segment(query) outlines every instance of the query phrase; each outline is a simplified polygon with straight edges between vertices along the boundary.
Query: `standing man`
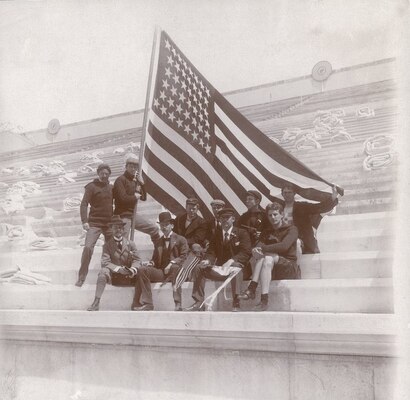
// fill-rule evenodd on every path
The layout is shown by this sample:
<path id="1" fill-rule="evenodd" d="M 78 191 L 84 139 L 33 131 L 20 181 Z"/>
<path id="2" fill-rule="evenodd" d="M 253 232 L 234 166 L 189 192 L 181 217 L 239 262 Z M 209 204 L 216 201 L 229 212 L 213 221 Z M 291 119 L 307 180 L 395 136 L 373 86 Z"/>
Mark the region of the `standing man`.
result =
<path id="1" fill-rule="evenodd" d="M 177 272 L 185 259 L 189 251 L 187 242 L 185 238 L 173 232 L 174 222 L 169 212 L 161 212 L 159 215 L 159 225 L 163 235 L 155 244 L 152 260 L 139 268 L 135 289 L 135 293 L 132 310 L 137 311 L 149 311 L 154 310 L 151 287 L 151 282 L 162 282 L 169 276 L 174 280 Z M 175 311 L 181 311 L 181 290 L 174 291 Z"/>
<path id="2" fill-rule="evenodd" d="M 137 173 L 139 166 L 138 157 L 132 154 L 126 159 L 126 169 L 123 175 L 119 176 L 114 182 L 113 195 L 115 203 L 114 215 L 119 215 L 125 222 L 124 234 L 128 237 L 131 227 L 131 223 L 134 212 L 134 209 L 139 199 L 145 202 L 146 198 L 146 192 L 143 184 L 137 175 Z M 138 213 L 135 215 L 134 228 L 151 236 L 152 242 L 155 243 L 160 237 L 158 227 L 154 224 L 148 221 Z"/>
<path id="3" fill-rule="evenodd" d="M 114 215 L 110 222 L 113 235 L 103 246 L 103 252 L 101 260 L 101 269 L 98 275 L 95 296 L 93 303 L 87 310 L 90 311 L 98 311 L 101 297 L 107 283 L 113 283 L 113 281 L 119 281 L 124 282 L 127 278 L 132 279 L 136 275 L 141 264 L 137 249 L 135 243 L 128 240 L 124 235 L 124 228 L 125 224 L 118 215 Z"/>
<path id="4" fill-rule="evenodd" d="M 186 213 L 176 217 L 174 227 L 174 232 L 186 238 L 189 246 L 191 249 L 193 244 L 198 244 L 203 247 L 205 243 L 206 233 L 204 222 L 203 218 L 198 215 L 199 207 L 199 203 L 198 199 L 194 198 L 188 198 L 186 201 Z"/>
<path id="5" fill-rule="evenodd" d="M 317 229 L 321 219 L 320 213 L 330 212 L 338 203 L 336 186 L 332 186 L 332 196 L 328 200 L 318 203 L 312 203 L 295 201 L 295 187 L 291 184 L 287 184 L 281 190 L 284 201 L 284 221 L 288 224 L 293 224 L 297 227 L 302 244 L 302 250 L 303 254 L 308 254 L 319 253 L 318 243 L 315 237 L 315 230 Z"/>
<path id="6" fill-rule="evenodd" d="M 248 232 L 244 229 L 233 226 L 235 219 L 235 211 L 230 208 L 224 208 L 219 212 L 218 216 L 221 223 L 221 230 L 218 230 L 210 243 L 209 248 L 204 260 L 199 263 L 199 268 L 193 270 L 193 276 L 194 284 L 192 296 L 195 301 L 193 305 L 185 309 L 185 311 L 198 311 L 202 310 L 201 305 L 204 300 L 205 279 L 209 279 L 215 281 L 225 281 L 228 277 L 230 268 L 238 267 L 242 269 L 248 262 L 251 255 L 251 244 Z M 238 295 L 240 293 L 242 280 L 242 271 L 231 281 L 233 300 L 232 311 L 239 311 L 240 305 Z"/>
<path id="7" fill-rule="evenodd" d="M 263 231 L 257 244 L 252 250 L 252 254 L 255 261 L 252 279 L 246 291 L 238 296 L 241 300 L 255 299 L 255 293 L 259 280 L 261 283 L 261 300 L 254 308 L 255 311 L 266 311 L 268 308 L 269 286 L 272 279 L 278 280 L 287 279 L 297 279 L 298 275 L 298 269 L 296 251 L 296 243 L 298 236 L 297 228 L 293 225 L 287 225 L 284 221 L 284 210 L 282 205 L 276 202 L 268 205 L 266 211 L 271 226 Z"/>
<path id="8" fill-rule="evenodd" d="M 106 243 L 112 235 L 111 231 L 108 225 L 111 219 L 113 212 L 113 204 L 112 186 L 109 182 L 109 178 L 111 170 L 108 164 L 100 164 L 97 168 L 97 173 L 98 177 L 86 185 L 84 195 L 80 207 L 80 215 L 83 228 L 86 232 L 85 243 L 81 259 L 81 264 L 78 275 L 78 279 L 75 285 L 81 288 L 87 276 L 90 263 L 95 245 L 101 233 L 103 233 Z M 90 211 L 88 215 L 88 205 L 90 205 Z"/>

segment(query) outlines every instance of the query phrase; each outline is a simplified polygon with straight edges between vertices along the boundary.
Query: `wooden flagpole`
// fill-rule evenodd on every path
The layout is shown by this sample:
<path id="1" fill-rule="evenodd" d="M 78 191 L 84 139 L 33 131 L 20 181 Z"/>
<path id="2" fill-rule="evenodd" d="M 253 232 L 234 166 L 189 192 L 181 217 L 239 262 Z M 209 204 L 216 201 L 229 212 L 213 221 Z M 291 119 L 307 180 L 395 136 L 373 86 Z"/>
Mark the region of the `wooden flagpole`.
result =
<path id="1" fill-rule="evenodd" d="M 159 26 L 156 26 L 154 36 L 151 58 L 149 75 L 148 79 L 147 92 L 145 106 L 142 129 L 142 134 L 140 144 L 138 178 L 143 184 L 142 173 L 142 167 L 145 144 L 147 125 L 148 118 L 148 114 L 150 110 L 152 102 L 153 91 L 153 87 L 152 87 L 155 83 L 156 73 L 154 77 L 154 71 L 156 71 L 157 67 L 159 53 L 159 49 L 161 30 Z M 130 240 L 133 241 L 134 239 L 134 229 L 138 200 L 135 204 L 131 223 L 130 236 Z M 136 183 L 138 184 L 138 180 Z"/>

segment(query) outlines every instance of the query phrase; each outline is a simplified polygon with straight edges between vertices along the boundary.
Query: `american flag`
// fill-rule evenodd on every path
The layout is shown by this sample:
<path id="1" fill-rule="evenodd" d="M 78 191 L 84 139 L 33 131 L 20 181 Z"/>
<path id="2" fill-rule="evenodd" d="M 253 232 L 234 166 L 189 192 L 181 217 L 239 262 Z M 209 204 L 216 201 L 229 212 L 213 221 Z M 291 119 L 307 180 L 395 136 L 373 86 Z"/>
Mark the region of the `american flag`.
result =
<path id="1" fill-rule="evenodd" d="M 203 217 L 212 216 L 210 204 L 213 198 L 223 200 L 240 214 L 246 211 L 244 203 L 247 190 L 257 190 L 262 193 L 262 206 L 274 200 L 283 185 L 289 182 L 296 186 L 298 194 L 307 199 L 315 201 L 323 200 L 330 195 L 330 184 L 308 168 L 270 139 L 234 108 L 204 77 L 184 55 L 166 33 L 162 31 L 157 39 L 148 100 L 141 168 L 147 191 L 150 195 L 174 214 L 179 214 L 185 211 L 185 202 L 187 197 L 195 197 L 200 200 Z"/>

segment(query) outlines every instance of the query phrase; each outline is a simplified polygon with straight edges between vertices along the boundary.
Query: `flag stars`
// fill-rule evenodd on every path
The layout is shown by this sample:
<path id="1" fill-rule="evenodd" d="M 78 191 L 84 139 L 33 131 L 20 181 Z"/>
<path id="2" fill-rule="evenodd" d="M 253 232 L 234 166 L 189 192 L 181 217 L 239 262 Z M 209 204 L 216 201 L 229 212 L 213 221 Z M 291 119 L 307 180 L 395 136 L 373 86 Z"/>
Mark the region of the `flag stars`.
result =
<path id="1" fill-rule="evenodd" d="M 208 120 L 205 120 L 205 124 L 209 129 L 210 127 L 210 125 Z"/>
<path id="2" fill-rule="evenodd" d="M 198 131 L 201 133 L 203 133 L 203 126 L 200 124 L 198 124 Z"/>
<path id="3" fill-rule="evenodd" d="M 210 147 L 208 143 L 205 147 L 206 153 L 210 153 L 211 151 L 211 145 Z"/>
<path id="4" fill-rule="evenodd" d="M 182 70 L 181 73 L 184 79 L 185 77 L 186 79 L 186 74 L 185 70 Z"/>
<path id="5" fill-rule="evenodd" d="M 176 108 L 176 112 L 181 113 L 182 113 L 183 110 L 180 104 L 178 104 Z"/>
<path id="6" fill-rule="evenodd" d="M 170 107 L 174 106 L 174 100 L 171 98 L 170 98 L 166 100 L 168 102 L 169 106 Z"/>
<path id="7" fill-rule="evenodd" d="M 174 80 L 175 84 L 179 83 L 179 79 L 180 79 L 178 75 L 176 74 L 174 74 L 172 78 Z"/>
<path id="8" fill-rule="evenodd" d="M 188 88 L 187 91 L 190 97 L 191 95 L 192 97 L 192 89 L 190 88 Z"/>
<path id="9" fill-rule="evenodd" d="M 160 97 L 162 100 L 166 100 L 166 98 L 165 91 L 160 91 Z"/>
<path id="10" fill-rule="evenodd" d="M 200 113 L 198 116 L 201 122 L 203 122 L 204 118 L 202 114 Z"/>
<path id="11" fill-rule="evenodd" d="M 171 49 L 171 45 L 169 41 L 168 40 L 167 38 L 165 41 L 165 46 L 167 49 Z"/>
<path id="12" fill-rule="evenodd" d="M 183 122 L 179 117 L 177 121 L 176 119 L 176 122 L 179 128 L 181 128 L 183 124 Z"/>
<path id="13" fill-rule="evenodd" d="M 205 90 L 203 89 L 205 88 L 203 83 L 201 80 L 199 83 L 202 90 Z"/>
<path id="14" fill-rule="evenodd" d="M 200 144 L 203 148 L 204 145 L 204 142 L 202 138 L 200 138 L 199 141 L 199 146 Z"/>
<path id="15" fill-rule="evenodd" d="M 172 66 L 174 62 L 174 61 L 172 57 L 173 56 L 168 56 L 167 59 L 167 63 L 171 65 Z"/>
<path id="16" fill-rule="evenodd" d="M 165 87 L 163 88 L 168 89 L 169 85 L 170 86 L 167 80 L 165 79 L 161 81 L 163 82 L 162 87 Z"/>
<path id="17" fill-rule="evenodd" d="M 179 53 L 178 53 L 177 57 L 180 63 L 182 62 L 182 58 Z"/>
<path id="18" fill-rule="evenodd" d="M 210 135 L 208 131 L 207 132 L 206 130 L 204 135 L 207 140 L 211 139 L 210 138 Z"/>
<path id="19" fill-rule="evenodd" d="M 192 108 L 192 103 L 190 99 L 188 99 L 186 103 L 187 103 L 188 108 Z"/>
<path id="20" fill-rule="evenodd" d="M 188 136 L 190 134 L 190 130 L 189 125 L 188 123 L 187 125 L 185 125 L 184 131 Z"/>
<path id="21" fill-rule="evenodd" d="M 185 82 L 183 81 L 182 80 L 181 87 L 183 90 L 186 90 L 187 86 Z"/>
<path id="22" fill-rule="evenodd" d="M 197 125 L 197 122 L 195 118 L 191 118 L 192 120 L 192 126 L 193 124 L 196 128 Z"/>
<path id="23" fill-rule="evenodd" d="M 177 63 L 175 65 L 176 70 L 179 72 L 180 70 L 180 65 L 181 64 Z"/>
<path id="24" fill-rule="evenodd" d="M 197 107 L 193 107 L 193 112 L 196 116 L 198 114 L 198 110 Z"/>
<path id="25" fill-rule="evenodd" d="M 208 88 L 206 86 L 205 90 L 208 98 L 209 96 L 210 98 L 210 92 Z"/>
<path id="26" fill-rule="evenodd" d="M 184 102 L 186 98 L 183 92 L 182 91 L 179 95 L 179 98 L 181 102 Z"/>
<path id="27" fill-rule="evenodd" d="M 176 55 L 176 51 L 174 47 L 171 49 L 172 54 L 173 52 L 174 58 Z"/>
<path id="28" fill-rule="evenodd" d="M 173 86 L 172 87 L 170 90 L 173 96 L 177 96 L 177 88 Z"/>
<path id="29" fill-rule="evenodd" d="M 167 108 L 163 105 L 160 109 L 162 114 L 166 114 Z"/>
<path id="30" fill-rule="evenodd" d="M 208 99 L 205 97 L 204 100 L 204 104 L 207 106 L 209 103 Z"/>
<path id="31" fill-rule="evenodd" d="M 198 133 L 197 132 L 193 132 L 192 134 L 193 140 L 198 140 Z"/>
<path id="32" fill-rule="evenodd" d="M 165 75 L 169 78 L 171 77 L 172 73 L 171 74 L 171 70 L 168 66 L 165 70 Z"/>
<path id="33" fill-rule="evenodd" d="M 154 107 L 157 107 L 157 109 L 160 105 L 158 98 L 155 98 L 154 101 Z"/>
<path id="34" fill-rule="evenodd" d="M 185 119 L 188 119 L 190 116 L 190 114 L 188 110 L 186 110 L 183 114 L 185 117 Z"/>
<path id="35" fill-rule="evenodd" d="M 171 121 L 172 123 L 176 117 L 175 118 L 174 112 L 172 112 L 168 114 L 168 117 Z"/>

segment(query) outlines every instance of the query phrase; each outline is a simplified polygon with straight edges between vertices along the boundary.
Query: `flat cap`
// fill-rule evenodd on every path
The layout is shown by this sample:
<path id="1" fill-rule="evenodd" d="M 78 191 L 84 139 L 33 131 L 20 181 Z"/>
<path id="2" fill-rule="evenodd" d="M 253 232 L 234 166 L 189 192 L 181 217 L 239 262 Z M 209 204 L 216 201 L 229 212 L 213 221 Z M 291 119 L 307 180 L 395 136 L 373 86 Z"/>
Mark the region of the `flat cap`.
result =
<path id="1" fill-rule="evenodd" d="M 190 204 L 193 205 L 199 205 L 199 200 L 196 198 L 188 198 L 186 201 L 186 205 Z"/>
<path id="2" fill-rule="evenodd" d="M 139 159 L 135 154 L 131 154 L 127 157 L 126 162 L 126 164 L 132 163 L 133 164 L 139 164 Z"/>
<path id="3" fill-rule="evenodd" d="M 256 198 L 256 199 L 260 201 L 262 200 L 262 196 L 261 193 L 255 190 L 249 190 L 248 189 L 247 194 L 252 196 Z"/>
<path id="4" fill-rule="evenodd" d="M 121 219 L 119 215 L 113 215 L 108 225 L 112 226 L 115 225 L 119 225 L 123 226 L 127 224 Z"/>
<path id="5" fill-rule="evenodd" d="M 224 208 L 218 212 L 218 217 L 220 217 L 224 215 L 235 215 L 235 210 L 231 208 Z"/>
<path id="6" fill-rule="evenodd" d="M 223 200 L 215 199 L 213 200 L 212 200 L 210 204 L 211 206 L 216 205 L 220 206 L 225 207 L 225 202 Z"/>

